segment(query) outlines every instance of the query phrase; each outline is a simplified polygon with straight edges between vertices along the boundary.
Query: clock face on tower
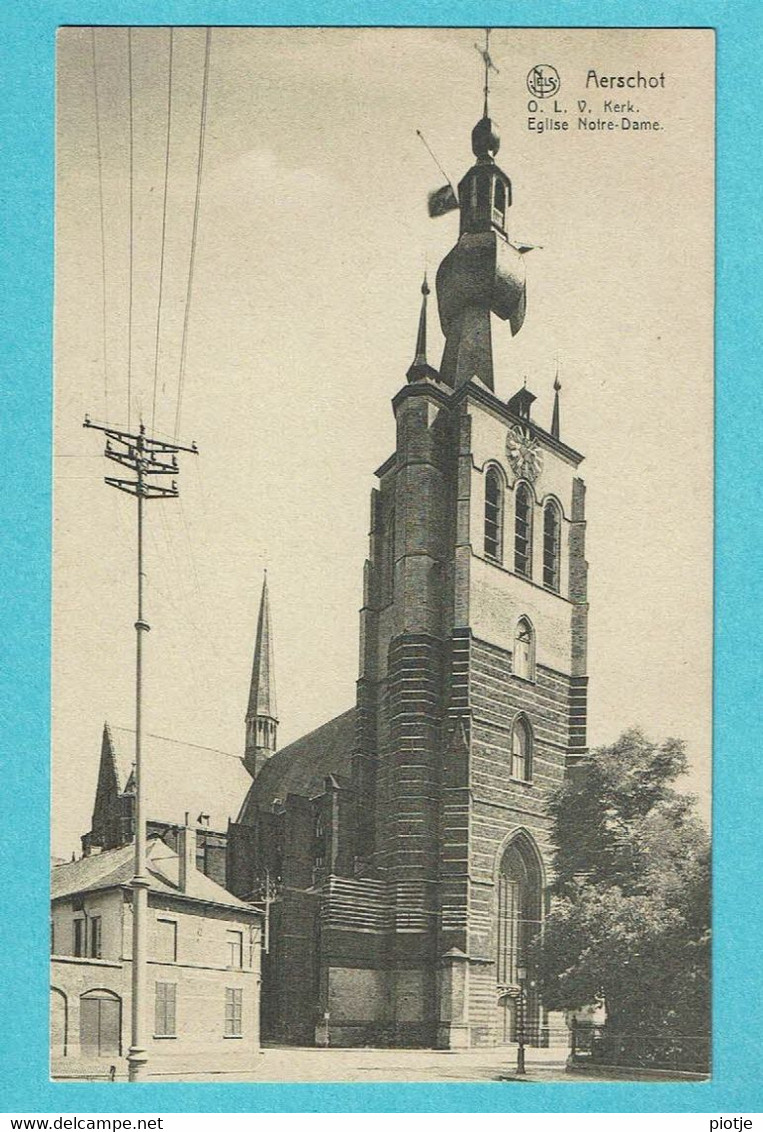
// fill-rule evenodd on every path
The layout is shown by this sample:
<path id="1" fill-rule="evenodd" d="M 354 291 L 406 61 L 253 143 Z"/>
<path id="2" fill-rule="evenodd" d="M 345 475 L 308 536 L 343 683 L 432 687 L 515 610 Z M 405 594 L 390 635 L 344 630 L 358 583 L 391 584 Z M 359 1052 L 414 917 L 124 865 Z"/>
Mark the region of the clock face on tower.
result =
<path id="1" fill-rule="evenodd" d="M 510 427 L 507 437 L 506 448 L 508 462 L 517 477 L 524 478 L 534 482 L 541 473 L 543 465 L 543 454 L 536 440 L 532 438 L 529 432 L 520 425 Z"/>

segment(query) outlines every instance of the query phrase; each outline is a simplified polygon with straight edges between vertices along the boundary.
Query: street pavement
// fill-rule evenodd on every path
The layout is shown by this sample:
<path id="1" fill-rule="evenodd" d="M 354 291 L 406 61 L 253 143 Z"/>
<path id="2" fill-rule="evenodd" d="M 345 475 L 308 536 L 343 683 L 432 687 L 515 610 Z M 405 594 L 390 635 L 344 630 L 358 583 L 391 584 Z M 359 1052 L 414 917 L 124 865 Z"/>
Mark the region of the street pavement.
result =
<path id="1" fill-rule="evenodd" d="M 526 1049 L 526 1076 L 516 1078 L 516 1046 L 451 1051 L 400 1049 L 327 1049 L 284 1047 L 266 1047 L 259 1054 L 251 1072 L 246 1074 L 210 1074 L 194 1073 L 171 1079 L 216 1080 L 258 1082 L 346 1083 L 417 1082 L 462 1082 L 515 1081 L 522 1083 L 582 1080 L 564 1072 L 568 1048 Z"/>

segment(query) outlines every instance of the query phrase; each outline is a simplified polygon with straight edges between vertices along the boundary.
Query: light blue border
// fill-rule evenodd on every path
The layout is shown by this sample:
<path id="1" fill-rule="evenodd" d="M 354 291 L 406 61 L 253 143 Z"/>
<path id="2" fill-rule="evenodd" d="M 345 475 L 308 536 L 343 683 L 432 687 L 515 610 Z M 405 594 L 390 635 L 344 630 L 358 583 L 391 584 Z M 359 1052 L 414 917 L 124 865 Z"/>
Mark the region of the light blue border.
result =
<path id="1" fill-rule="evenodd" d="M 4 743 L 0 944 L 4 970 L 0 1003 L 0 1101 L 4 1112 L 233 1111 L 614 1111 L 760 1112 L 763 1059 L 761 960 L 762 923 L 758 849 L 762 761 L 757 723 L 762 695 L 760 581 L 763 574 L 761 459 L 761 262 L 763 255 L 763 84 L 763 5 L 757 0 L 665 3 L 610 0 L 438 4 L 436 18 L 423 21 L 442 25 L 609 26 L 711 26 L 717 28 L 718 88 L 716 631 L 715 673 L 715 1070 L 711 1084 L 412 1085 L 149 1085 L 50 1084 L 47 1079 L 48 830 L 51 348 L 54 51 L 56 26 L 68 23 L 299 24 L 421 24 L 423 6 L 408 2 L 243 3 L 242 1 L 6 0 L 0 18 L 2 164 L 0 249 L 3 386 L 0 413 L 2 548 L 0 705 Z"/>

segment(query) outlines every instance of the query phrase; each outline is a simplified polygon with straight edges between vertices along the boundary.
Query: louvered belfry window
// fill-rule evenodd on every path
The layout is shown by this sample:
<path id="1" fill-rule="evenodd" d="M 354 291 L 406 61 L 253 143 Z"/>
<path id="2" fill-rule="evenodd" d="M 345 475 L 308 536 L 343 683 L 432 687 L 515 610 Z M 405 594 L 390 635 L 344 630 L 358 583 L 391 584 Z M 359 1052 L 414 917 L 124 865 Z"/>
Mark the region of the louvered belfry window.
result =
<path id="1" fill-rule="evenodd" d="M 487 471 L 485 486 L 484 552 L 486 556 L 498 562 L 502 561 L 502 487 L 499 474 L 496 468 L 492 468 Z"/>
<path id="2" fill-rule="evenodd" d="M 543 567 L 543 583 L 545 587 L 558 593 L 560 586 L 560 522 L 558 509 L 554 501 L 549 501 L 544 508 Z"/>
<path id="3" fill-rule="evenodd" d="M 525 577 L 530 578 L 532 574 L 531 562 L 532 548 L 532 502 L 529 490 L 525 484 L 520 484 L 516 491 L 515 512 L 515 547 L 514 564 L 515 572 Z"/>

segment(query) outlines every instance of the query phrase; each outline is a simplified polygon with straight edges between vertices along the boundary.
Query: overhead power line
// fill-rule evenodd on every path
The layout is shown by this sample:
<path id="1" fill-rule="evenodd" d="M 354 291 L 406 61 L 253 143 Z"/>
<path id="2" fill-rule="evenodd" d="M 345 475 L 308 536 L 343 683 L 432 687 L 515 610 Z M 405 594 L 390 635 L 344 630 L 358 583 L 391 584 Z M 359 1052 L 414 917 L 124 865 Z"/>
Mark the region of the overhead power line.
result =
<path id="1" fill-rule="evenodd" d="M 131 417 L 132 341 L 134 253 L 134 137 L 133 104 L 132 49 L 132 29 L 128 26 L 127 32 L 128 66 L 129 137 L 129 278 L 128 323 L 127 378 L 127 428 L 130 428 Z"/>
<path id="2" fill-rule="evenodd" d="M 102 332 L 104 399 L 104 414 L 107 419 L 109 415 L 108 400 L 108 360 L 107 337 L 107 284 L 105 228 L 102 151 L 101 142 L 99 93 L 97 67 L 96 30 L 94 26 L 91 30 L 92 62 L 94 94 L 96 145 L 98 171 L 100 238 L 102 289 Z"/>
<path id="3" fill-rule="evenodd" d="M 168 190 L 170 158 L 173 73 L 173 35 L 174 29 L 170 26 L 169 35 L 168 86 L 167 107 L 166 144 L 163 199 L 159 286 L 156 327 L 151 427 L 153 434 L 155 425 L 161 323 L 164 282 Z"/>
<path id="4" fill-rule="evenodd" d="M 204 66 L 200 118 L 196 187 L 187 287 L 178 378 L 178 392 L 175 423 L 175 436 L 179 435 L 188 338 L 188 329 L 193 287 L 193 279 L 198 230 L 199 209 L 205 139 L 210 51 L 211 47 L 211 27 L 206 28 Z"/>

